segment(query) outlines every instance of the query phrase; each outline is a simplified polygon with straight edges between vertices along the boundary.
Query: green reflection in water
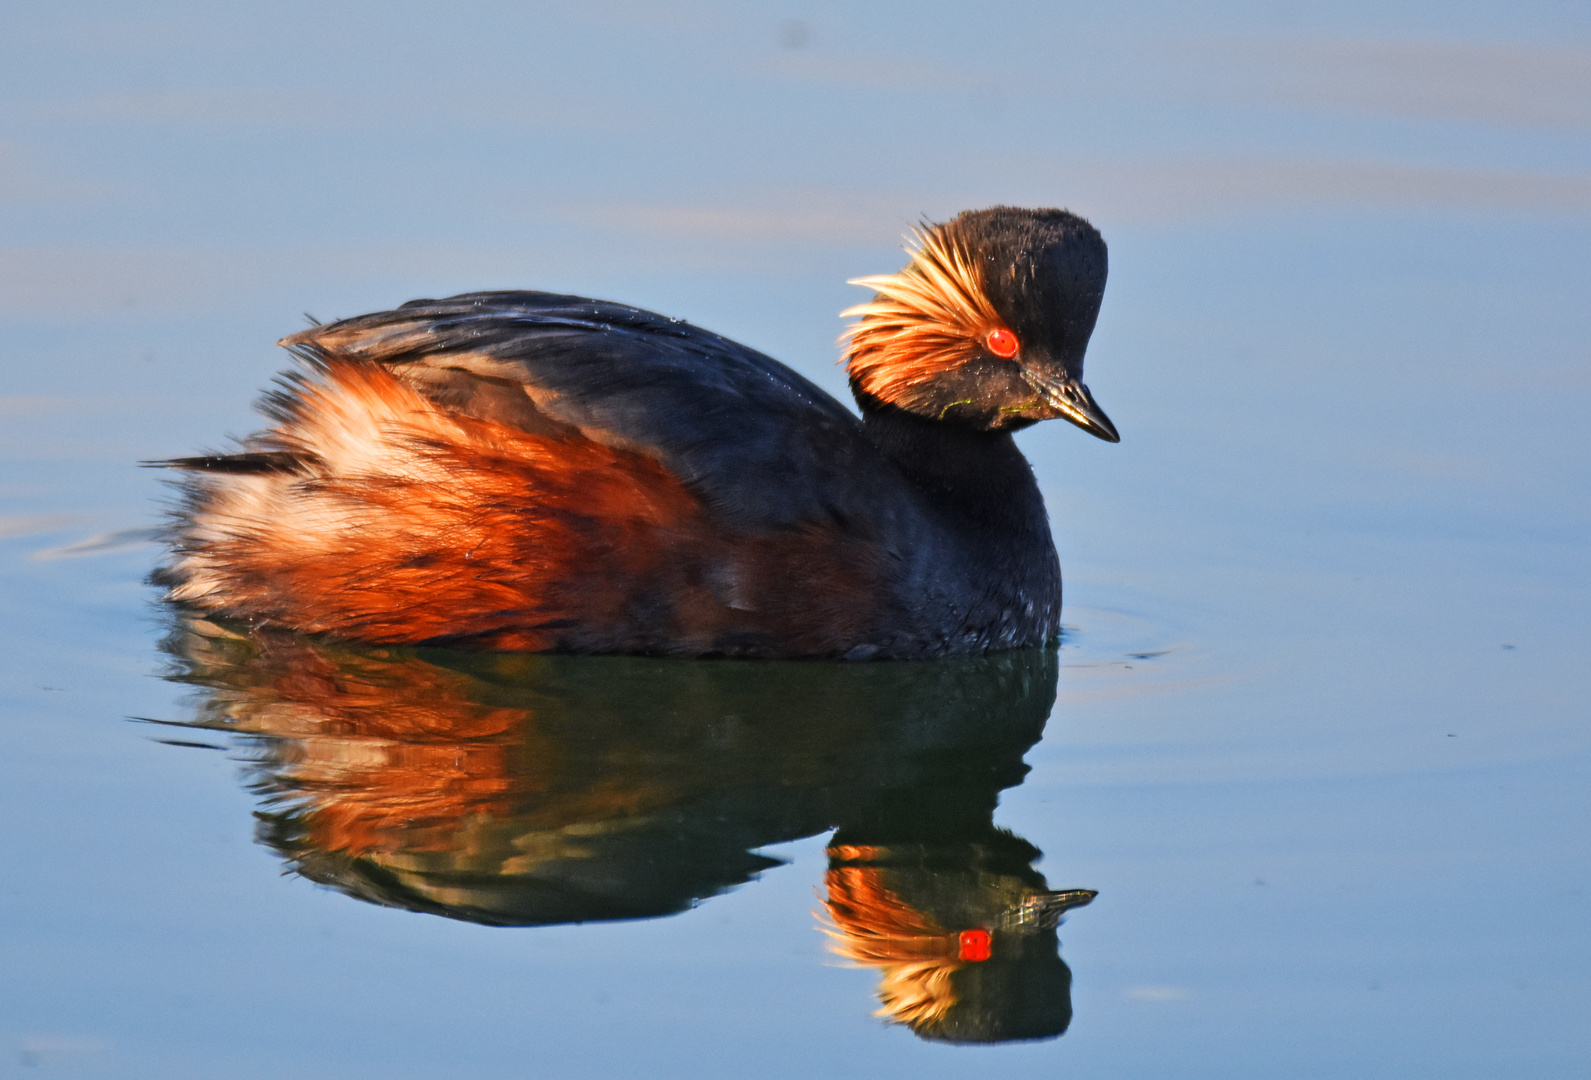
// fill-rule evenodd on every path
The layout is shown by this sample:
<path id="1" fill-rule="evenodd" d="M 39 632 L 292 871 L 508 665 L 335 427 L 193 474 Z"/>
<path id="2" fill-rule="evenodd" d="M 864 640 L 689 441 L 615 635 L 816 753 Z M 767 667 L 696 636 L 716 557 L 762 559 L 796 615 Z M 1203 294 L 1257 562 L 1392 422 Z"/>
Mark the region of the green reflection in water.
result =
<path id="1" fill-rule="evenodd" d="M 1025 751 L 1039 739 L 1056 696 L 1057 654 L 1044 649 L 927 663 L 848 664 L 558 656 L 353 647 L 183 619 L 164 646 L 175 661 L 170 678 L 197 687 L 193 726 L 237 733 L 251 746 L 250 783 L 263 799 L 259 836 L 299 874 L 365 901 L 493 925 L 520 926 L 661 916 L 684 910 L 778 863 L 757 849 L 833 829 L 824 907 L 835 952 L 880 971 L 881 1014 L 927 1037 L 964 1042 L 1058 1036 L 1070 1023 L 1070 972 L 1057 954 L 1055 927 L 1063 911 L 1093 899 L 1088 890 L 1054 893 L 1032 866 L 1039 850 L 991 822 L 1000 790 L 1022 782 Z"/>

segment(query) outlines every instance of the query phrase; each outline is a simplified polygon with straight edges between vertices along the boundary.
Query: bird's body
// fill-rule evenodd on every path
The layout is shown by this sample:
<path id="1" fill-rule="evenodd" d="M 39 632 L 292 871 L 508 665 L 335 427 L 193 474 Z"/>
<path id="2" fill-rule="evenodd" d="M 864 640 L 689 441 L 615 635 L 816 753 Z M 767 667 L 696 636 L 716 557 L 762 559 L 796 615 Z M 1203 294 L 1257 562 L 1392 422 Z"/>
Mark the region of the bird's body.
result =
<path id="1" fill-rule="evenodd" d="M 173 598 L 220 615 L 369 642 L 454 644 L 502 649 L 744 656 L 925 657 L 1043 644 L 1059 630 L 1060 573 L 1039 489 L 1010 432 L 1045 415 L 1062 415 L 1115 437 L 1075 376 L 1104 284 L 1103 244 L 1085 222 L 1059 211 L 993 210 L 982 215 L 1051 215 L 1066 240 L 1098 260 L 1097 283 L 1069 330 L 1075 365 L 1014 312 L 986 311 L 959 366 L 944 341 L 948 317 L 913 299 L 907 272 L 866 282 L 880 291 L 852 333 L 849 362 L 862 418 L 777 361 L 688 324 L 617 304 L 535 292 L 475 293 L 319 326 L 284 341 L 308 366 L 266 400 L 273 427 L 232 454 L 171 462 L 194 471 L 164 579 Z M 1000 268 L 978 266 L 971 241 L 946 234 L 973 214 L 929 233 L 912 266 L 935 257 L 970 283 Z M 1002 329 L 1048 359 L 1055 372 L 999 381 L 1025 362 L 1005 357 Z M 1040 263 L 1060 247 L 1027 244 Z M 929 274 L 918 290 L 947 286 Z"/>

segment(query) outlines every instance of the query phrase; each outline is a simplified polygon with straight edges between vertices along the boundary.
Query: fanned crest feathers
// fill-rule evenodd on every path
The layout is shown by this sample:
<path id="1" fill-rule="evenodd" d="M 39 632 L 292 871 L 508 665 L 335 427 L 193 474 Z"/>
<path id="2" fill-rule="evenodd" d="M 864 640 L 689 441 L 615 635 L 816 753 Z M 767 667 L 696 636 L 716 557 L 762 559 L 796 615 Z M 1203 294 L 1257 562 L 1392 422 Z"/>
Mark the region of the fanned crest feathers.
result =
<path id="1" fill-rule="evenodd" d="M 849 375 L 862 391 L 881 401 L 909 409 L 928 403 L 930 385 L 945 373 L 968 362 L 991 331 L 1007 328 L 988 298 L 982 268 L 960 236 L 926 222 L 911 231 L 911 262 L 897 274 L 853 278 L 848 283 L 874 289 L 876 298 L 842 311 L 841 317 L 860 319 L 841 336 Z"/>

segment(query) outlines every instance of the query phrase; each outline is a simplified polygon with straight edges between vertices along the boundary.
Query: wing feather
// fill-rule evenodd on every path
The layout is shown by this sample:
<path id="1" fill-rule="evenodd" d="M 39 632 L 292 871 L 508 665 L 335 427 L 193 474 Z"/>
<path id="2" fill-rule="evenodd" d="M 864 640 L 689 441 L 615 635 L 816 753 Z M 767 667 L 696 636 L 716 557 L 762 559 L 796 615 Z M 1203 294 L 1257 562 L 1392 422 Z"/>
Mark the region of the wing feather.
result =
<path id="1" fill-rule="evenodd" d="M 400 308 L 310 328 L 281 342 L 314 365 L 337 359 L 380 364 L 443 405 L 532 431 L 545 424 L 570 426 L 595 441 L 652 455 L 708 504 L 722 524 L 738 531 L 828 525 L 858 526 L 879 512 L 878 493 L 898 487 L 877 474 L 894 470 L 865 439 L 856 416 L 806 378 L 761 353 L 685 322 L 616 303 L 538 292 L 491 292 L 412 302 Z"/>

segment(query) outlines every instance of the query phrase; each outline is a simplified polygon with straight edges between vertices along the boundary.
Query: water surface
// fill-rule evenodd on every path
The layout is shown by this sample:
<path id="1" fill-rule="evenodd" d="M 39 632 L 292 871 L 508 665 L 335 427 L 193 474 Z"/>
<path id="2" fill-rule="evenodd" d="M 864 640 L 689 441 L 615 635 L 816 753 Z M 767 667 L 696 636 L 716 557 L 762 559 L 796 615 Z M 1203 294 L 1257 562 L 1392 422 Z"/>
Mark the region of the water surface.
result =
<path id="1" fill-rule="evenodd" d="M 1582 1076 L 1591 1065 L 1591 740 L 1588 736 L 1591 342 L 1591 19 L 1576 6 L 1409 5 L 1156 7 L 807 7 L 368 8 L 25 5 L 7 20 L 0 109 L 0 564 L 6 674 L 0 682 L 0 857 L 0 1076 L 986 1076 L 991 1070 L 1093 1076 Z M 255 426 L 248 402 L 285 360 L 269 343 L 302 324 L 474 288 L 529 287 L 602 295 L 685 317 L 771 353 L 839 395 L 834 312 L 858 299 L 844 278 L 895 269 L 909 223 L 995 202 L 1068 206 L 1101 226 L 1113 266 L 1087 379 L 1125 438 L 1113 447 L 1056 424 L 1020 436 L 1046 491 L 1067 580 L 1061 649 L 948 665 L 751 665 L 363 652 L 174 621 L 147 585 L 160 480 L 136 461 L 195 452 Z M 1010 928 L 1012 948 L 981 961 L 963 929 Z"/>

